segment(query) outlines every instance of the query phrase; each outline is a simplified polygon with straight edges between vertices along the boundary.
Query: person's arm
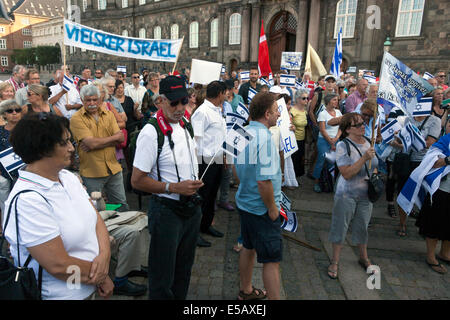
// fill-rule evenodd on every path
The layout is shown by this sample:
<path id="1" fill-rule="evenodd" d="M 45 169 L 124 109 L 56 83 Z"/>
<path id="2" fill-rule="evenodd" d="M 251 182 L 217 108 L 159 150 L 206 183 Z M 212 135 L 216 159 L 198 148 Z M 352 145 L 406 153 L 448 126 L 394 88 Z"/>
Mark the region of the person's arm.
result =
<path id="1" fill-rule="evenodd" d="M 67 111 L 76 109 L 77 110 L 81 108 L 82 106 L 82 104 L 76 104 L 70 105 L 72 104 L 66 104 L 65 106 Z"/>
<path id="2" fill-rule="evenodd" d="M 89 151 L 107 148 L 108 147 L 114 146 L 124 141 L 124 136 L 122 132 L 123 131 L 119 131 L 117 132 L 111 136 L 102 138 L 92 137 L 85 137 L 85 138 L 81 140 L 80 147 L 81 147 L 86 150 L 84 151 Z"/>
<path id="3" fill-rule="evenodd" d="M 56 115 L 62 117 L 64 116 L 57 106 L 56 105 L 52 105 L 52 107 Z"/>
<path id="4" fill-rule="evenodd" d="M 309 105 L 308 113 L 311 120 L 315 126 L 318 126 L 317 120 L 314 113 L 314 108 L 316 104 L 318 97 L 315 93 Z"/>
<path id="5" fill-rule="evenodd" d="M 66 91 L 62 88 L 62 90 L 54 96 L 49 99 L 48 102 L 53 105 L 55 105 L 61 98 L 63 96 L 68 92 Z"/>
<path id="6" fill-rule="evenodd" d="M 331 119 L 326 123 L 331 126 L 335 126 L 339 125 L 342 118 L 342 116 L 337 116 L 339 117 L 335 117 Z"/>
<path id="7" fill-rule="evenodd" d="M 268 210 L 268 214 L 271 220 L 274 221 L 278 218 L 279 214 L 279 211 L 276 205 L 274 195 L 274 191 L 273 186 L 271 180 L 265 180 L 263 181 L 257 181 L 258 189 L 260 195 L 265 205 Z"/>
<path id="8" fill-rule="evenodd" d="M 122 118 L 116 109 L 113 105 L 109 105 L 112 106 L 108 109 L 113 113 L 115 120 L 116 120 L 119 127 L 119 129 L 124 129 L 126 125 L 126 123 Z"/>
<path id="9" fill-rule="evenodd" d="M 429 136 L 428 136 L 425 141 L 426 143 L 426 147 L 428 148 L 436 142 L 437 142 L 437 139 L 433 137 Z"/>
<path id="10" fill-rule="evenodd" d="M 348 180 L 352 178 L 359 173 L 362 167 L 364 166 L 365 162 L 371 159 L 375 156 L 375 152 L 373 147 L 370 147 L 363 155 L 363 156 L 358 159 L 358 161 L 351 165 L 338 166 L 338 168 L 344 179 Z"/>
<path id="11" fill-rule="evenodd" d="M 445 158 L 439 158 L 435 163 L 433 166 L 433 168 L 439 168 L 443 167 L 447 165 L 445 161 Z"/>

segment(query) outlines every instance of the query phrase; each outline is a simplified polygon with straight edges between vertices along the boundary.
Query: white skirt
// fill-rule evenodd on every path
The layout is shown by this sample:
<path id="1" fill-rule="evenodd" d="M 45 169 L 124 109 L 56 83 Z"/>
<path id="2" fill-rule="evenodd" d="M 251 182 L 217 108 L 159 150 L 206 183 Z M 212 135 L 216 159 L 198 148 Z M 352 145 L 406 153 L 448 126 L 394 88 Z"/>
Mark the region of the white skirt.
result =
<path id="1" fill-rule="evenodd" d="M 282 185 L 284 188 L 284 186 L 289 187 L 298 187 L 298 181 L 297 181 L 291 156 L 287 157 L 289 158 L 285 158 L 284 169 L 284 181 Z"/>

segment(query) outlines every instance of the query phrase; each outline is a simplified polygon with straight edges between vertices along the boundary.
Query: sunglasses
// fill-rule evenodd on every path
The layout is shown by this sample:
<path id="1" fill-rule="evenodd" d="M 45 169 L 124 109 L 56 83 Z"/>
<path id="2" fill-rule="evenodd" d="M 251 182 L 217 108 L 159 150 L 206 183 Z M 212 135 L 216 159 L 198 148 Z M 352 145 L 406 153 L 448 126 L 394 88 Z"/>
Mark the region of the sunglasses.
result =
<path id="1" fill-rule="evenodd" d="M 175 107 L 181 102 L 182 105 L 184 105 L 188 104 L 188 97 L 184 97 L 184 98 L 174 101 L 171 101 L 170 104 L 172 107 Z"/>
<path id="2" fill-rule="evenodd" d="M 131 78 L 136 79 L 141 78 L 138 76 L 134 76 Z"/>
<path id="3" fill-rule="evenodd" d="M 352 125 L 351 126 L 351 127 L 358 128 L 359 128 L 364 125 L 364 122 L 362 122 Z"/>
<path id="4" fill-rule="evenodd" d="M 436 77 L 443 78 L 446 76 L 444 75 L 439 75 Z"/>
<path id="5" fill-rule="evenodd" d="M 304 100 L 308 100 L 308 97 L 302 97 L 299 99 Z"/>
<path id="6" fill-rule="evenodd" d="M 19 113 L 23 112 L 22 111 L 22 109 L 20 108 L 15 108 L 13 109 L 9 109 L 5 111 L 6 113 L 11 114 L 14 112 Z"/>

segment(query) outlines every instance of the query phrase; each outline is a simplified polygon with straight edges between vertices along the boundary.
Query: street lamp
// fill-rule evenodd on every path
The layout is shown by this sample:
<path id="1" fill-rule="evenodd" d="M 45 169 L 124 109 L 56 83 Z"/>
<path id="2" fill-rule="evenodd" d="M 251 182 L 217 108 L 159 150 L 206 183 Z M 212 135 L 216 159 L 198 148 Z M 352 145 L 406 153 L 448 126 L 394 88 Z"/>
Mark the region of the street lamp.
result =
<path id="1" fill-rule="evenodd" d="M 387 36 L 385 41 L 384 44 L 384 50 L 388 52 L 389 52 L 391 45 L 392 47 L 392 41 L 391 43 L 390 38 L 391 37 Z"/>
<path id="2" fill-rule="evenodd" d="M 93 68 L 95 72 L 96 66 L 96 55 L 94 52 L 92 56 L 94 67 Z"/>

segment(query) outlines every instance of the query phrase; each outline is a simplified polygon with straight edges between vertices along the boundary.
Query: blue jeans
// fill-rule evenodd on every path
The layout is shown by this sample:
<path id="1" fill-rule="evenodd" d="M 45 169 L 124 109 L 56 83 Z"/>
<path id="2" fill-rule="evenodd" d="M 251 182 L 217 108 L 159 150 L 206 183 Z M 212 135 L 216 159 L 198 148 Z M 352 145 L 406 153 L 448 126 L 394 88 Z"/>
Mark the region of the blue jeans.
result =
<path id="1" fill-rule="evenodd" d="M 325 153 L 330 151 L 331 147 L 325 138 L 319 136 L 318 138 L 317 145 L 318 152 L 316 164 L 313 172 L 313 176 L 315 179 L 319 179 L 325 162 Z"/>

